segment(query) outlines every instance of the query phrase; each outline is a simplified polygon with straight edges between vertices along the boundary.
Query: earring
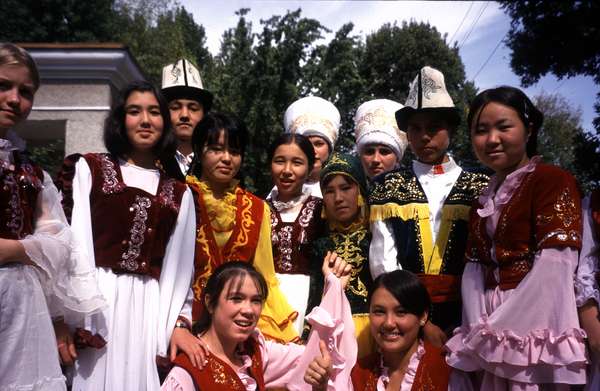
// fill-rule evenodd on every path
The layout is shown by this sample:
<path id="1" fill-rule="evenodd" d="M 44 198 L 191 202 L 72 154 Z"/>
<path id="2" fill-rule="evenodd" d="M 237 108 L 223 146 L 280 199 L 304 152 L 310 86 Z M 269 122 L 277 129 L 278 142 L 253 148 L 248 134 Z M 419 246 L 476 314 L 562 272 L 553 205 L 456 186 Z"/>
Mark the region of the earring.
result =
<path id="1" fill-rule="evenodd" d="M 424 326 L 426 322 L 425 320 L 421 320 L 420 322 L 420 326 Z"/>

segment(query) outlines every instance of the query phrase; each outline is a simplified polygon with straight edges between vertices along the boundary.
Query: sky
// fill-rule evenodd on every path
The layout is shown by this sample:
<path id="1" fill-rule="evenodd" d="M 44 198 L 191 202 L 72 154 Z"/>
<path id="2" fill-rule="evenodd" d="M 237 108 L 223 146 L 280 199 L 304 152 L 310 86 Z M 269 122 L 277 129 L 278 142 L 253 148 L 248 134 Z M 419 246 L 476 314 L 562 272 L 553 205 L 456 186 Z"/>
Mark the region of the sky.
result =
<path id="1" fill-rule="evenodd" d="M 510 85 L 520 87 L 520 80 L 510 68 L 510 51 L 502 41 L 510 26 L 510 20 L 496 2 L 470 1 L 451 2 L 447 1 L 369 1 L 313 0 L 294 1 L 280 0 L 180 0 L 181 4 L 194 15 L 195 22 L 204 26 L 207 37 L 207 46 L 213 55 L 219 52 L 223 32 L 237 24 L 238 16 L 234 12 L 241 8 L 251 8 L 250 13 L 246 17 L 252 22 L 254 33 L 261 30 L 260 20 L 301 8 L 303 17 L 316 19 L 333 32 L 326 35 L 321 43 L 327 43 L 344 23 L 353 22 L 355 34 L 365 36 L 377 30 L 385 23 L 400 23 L 407 21 L 427 22 L 443 34 L 447 34 L 447 42 L 458 41 L 459 53 L 464 63 L 467 79 L 472 80 L 480 90 L 500 85 Z M 593 107 L 596 95 L 600 90 L 591 77 L 582 76 L 560 80 L 552 75 L 547 75 L 536 84 L 523 90 L 531 97 L 543 92 L 562 94 L 573 108 L 581 110 L 583 129 L 593 130 L 592 121 L 595 115 Z"/>

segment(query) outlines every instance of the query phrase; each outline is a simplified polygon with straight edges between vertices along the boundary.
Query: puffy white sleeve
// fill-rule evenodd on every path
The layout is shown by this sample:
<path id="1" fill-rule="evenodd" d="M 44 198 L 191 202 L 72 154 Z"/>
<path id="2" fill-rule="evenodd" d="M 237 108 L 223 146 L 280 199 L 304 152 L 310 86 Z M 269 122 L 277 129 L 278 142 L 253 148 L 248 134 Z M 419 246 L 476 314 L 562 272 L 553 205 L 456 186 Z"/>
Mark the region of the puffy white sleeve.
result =
<path id="1" fill-rule="evenodd" d="M 371 222 L 371 231 L 372 237 L 369 250 L 369 265 L 372 278 L 374 279 L 381 274 L 397 270 L 402 268 L 397 261 L 397 251 L 392 229 L 389 222 L 382 221 Z"/>
<path id="2" fill-rule="evenodd" d="M 196 231 L 196 220 L 193 197 L 189 187 L 183 195 L 176 223 L 166 248 L 159 283 L 160 290 L 158 342 L 158 354 L 166 357 L 170 338 L 177 319 L 181 315 L 191 321 L 191 286 L 194 268 L 194 255 Z"/>
<path id="3" fill-rule="evenodd" d="M 44 171 L 43 190 L 38 194 L 34 220 L 34 233 L 21 240 L 26 253 L 34 264 L 41 270 L 40 279 L 48 301 L 49 310 L 52 317 L 64 316 L 66 320 L 75 318 L 79 319 L 101 309 L 105 306 L 105 302 L 98 289 L 92 269 L 86 266 L 79 257 L 74 256 L 75 242 L 63 211 L 60 196 L 49 175 Z"/>
<path id="4" fill-rule="evenodd" d="M 600 242 L 599 238 L 595 237 L 591 214 L 590 201 L 590 197 L 586 197 L 583 201 L 582 205 L 583 209 L 583 229 L 582 248 L 580 254 L 578 267 L 575 279 L 576 302 L 578 307 L 583 306 L 588 300 L 595 300 L 597 305 L 600 304 L 600 291 L 595 276 L 599 272 L 600 246 Z"/>

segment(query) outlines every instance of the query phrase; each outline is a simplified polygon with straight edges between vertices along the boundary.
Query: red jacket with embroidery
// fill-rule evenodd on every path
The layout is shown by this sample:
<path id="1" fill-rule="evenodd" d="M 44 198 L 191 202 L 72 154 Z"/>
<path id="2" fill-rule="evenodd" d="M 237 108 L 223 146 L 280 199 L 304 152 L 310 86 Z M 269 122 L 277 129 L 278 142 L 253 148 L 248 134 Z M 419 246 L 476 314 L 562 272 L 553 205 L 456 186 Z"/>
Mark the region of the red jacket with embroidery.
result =
<path id="1" fill-rule="evenodd" d="M 447 391 L 449 379 L 451 369 L 447 364 L 445 360 L 443 351 L 427 342 L 424 342 L 425 352 L 419 363 L 411 390 L 414 391 Z M 352 384 L 355 391 L 377 391 L 377 382 L 381 374 L 381 357 L 379 353 L 375 353 L 358 360 L 351 373 Z"/>
<path id="2" fill-rule="evenodd" d="M 240 261 L 253 262 L 254 255 L 257 247 L 264 210 L 264 201 L 251 193 L 239 187 L 235 188 L 236 200 L 236 212 L 234 228 L 228 241 L 222 249 L 217 244 L 203 197 L 201 189 L 192 181 L 187 183 L 194 194 L 197 229 L 195 255 L 195 268 L 193 286 L 194 298 L 192 310 L 194 321 L 198 320 L 203 310 L 202 293 L 208 279 L 215 268 L 227 261 L 235 260 Z"/>
<path id="3" fill-rule="evenodd" d="M 524 175 L 521 183 L 501 212 L 493 239 L 486 234 L 486 219 L 480 217 L 477 210 L 483 207 L 477 201 L 471 210 L 470 219 L 469 241 L 467 248 L 467 260 L 482 263 L 487 266 L 486 281 L 486 289 L 498 286 L 503 290 L 514 289 L 532 268 L 536 252 L 544 248 L 565 247 L 581 248 L 582 227 L 581 204 L 581 195 L 575 180 L 571 174 L 555 166 L 538 163 L 533 171 Z M 499 271 L 499 281 L 493 276 L 497 261 Z M 496 256 L 496 263 L 491 257 L 492 245 Z"/>
<path id="4" fill-rule="evenodd" d="M 181 367 L 187 371 L 193 379 L 198 391 L 246 391 L 246 388 L 237 374 L 229 365 L 212 354 L 208 355 L 207 359 L 207 363 L 204 368 L 200 370 L 193 366 L 187 355 L 182 353 L 178 355 L 173 364 Z M 244 344 L 244 353 L 251 357 L 252 363 L 249 369 L 249 374 L 257 383 L 257 391 L 263 391 L 266 389 L 263 376 L 263 370 L 261 353 L 257 340 L 251 337 Z"/>

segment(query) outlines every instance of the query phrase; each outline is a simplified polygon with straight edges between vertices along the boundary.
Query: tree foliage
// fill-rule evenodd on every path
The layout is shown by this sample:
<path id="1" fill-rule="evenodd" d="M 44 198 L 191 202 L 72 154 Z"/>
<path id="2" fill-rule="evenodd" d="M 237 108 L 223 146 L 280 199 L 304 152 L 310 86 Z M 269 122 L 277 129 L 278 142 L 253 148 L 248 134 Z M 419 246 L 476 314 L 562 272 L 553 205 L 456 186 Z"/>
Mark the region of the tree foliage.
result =
<path id="1" fill-rule="evenodd" d="M 535 84 L 540 78 L 548 73 L 552 73 L 560 79 L 580 75 L 591 76 L 600 86 L 600 26 L 597 22 L 600 18 L 600 2 L 592 0 L 583 0 L 571 2 L 537 0 L 533 1 L 506 1 L 500 1 L 504 9 L 512 19 L 511 26 L 506 42 L 507 46 L 512 50 L 511 67 L 525 86 Z M 596 101 L 595 109 L 598 116 L 594 121 L 595 130 L 600 131 L 600 93 Z"/>
<path id="2" fill-rule="evenodd" d="M 283 130 L 283 113 L 289 104 L 302 96 L 317 95 L 332 101 L 340 111 L 343 120 L 337 149 L 348 151 L 354 147 L 353 117 L 358 106 L 369 99 L 388 98 L 404 104 L 411 82 L 421 67 L 429 65 L 443 71 L 448 89 L 464 121 L 452 138 L 451 151 L 461 165 L 472 168 L 479 165 L 473 154 L 465 121 L 469 103 L 477 93 L 477 85 L 465 80 L 465 71 L 456 43 L 452 44 L 432 25 L 412 21 L 399 24 L 385 24 L 363 38 L 354 32 L 353 23 L 347 23 L 333 33 L 316 20 L 304 17 L 300 9 L 271 17 L 254 27 L 247 16 L 251 10 L 244 8 L 237 11 L 237 25 L 223 32 L 220 50 L 214 56 L 207 50 L 205 29 L 195 22 L 192 14 L 173 0 L 96 0 L 87 2 L 50 0 L 5 0 L 0 3 L 0 14 L 5 22 L 0 27 L 0 40 L 20 42 L 121 42 L 128 46 L 149 80 L 160 84 L 162 67 L 181 57 L 189 58 L 198 65 L 207 88 L 215 94 L 214 109 L 234 113 L 246 123 L 251 136 L 243 165 L 244 181 L 249 189 L 263 195 L 271 186 L 266 150 L 268 146 Z M 526 85 L 534 83 L 549 71 L 562 78 L 585 73 L 600 82 L 599 38 L 596 24 L 598 5 L 589 1 L 566 4 L 559 2 L 528 1 L 524 2 L 504 2 L 503 7 L 513 17 L 508 43 L 514 54 L 511 64 Z M 600 169 L 597 155 L 600 145 L 599 137 L 581 130 L 580 112 L 571 108 L 559 95 L 540 95 L 535 101 L 546 115 L 545 126 L 539 137 L 540 151 L 545 159 L 574 172 L 586 187 L 600 182 Z M 323 39 L 328 33 L 333 35 L 327 43 Z M 600 129 L 600 118 L 596 118 L 596 127 Z"/>

